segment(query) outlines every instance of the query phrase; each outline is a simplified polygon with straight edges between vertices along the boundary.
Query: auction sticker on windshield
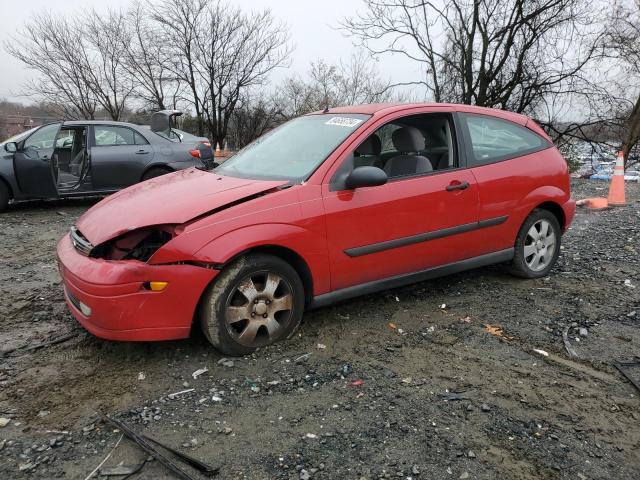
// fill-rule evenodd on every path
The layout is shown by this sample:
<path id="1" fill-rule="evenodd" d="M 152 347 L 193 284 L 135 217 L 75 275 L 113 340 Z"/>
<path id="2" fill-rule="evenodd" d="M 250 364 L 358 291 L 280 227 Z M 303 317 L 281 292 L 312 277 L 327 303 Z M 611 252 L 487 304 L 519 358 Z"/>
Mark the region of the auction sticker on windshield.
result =
<path id="1" fill-rule="evenodd" d="M 341 126 L 345 127 L 352 128 L 362 122 L 362 120 L 354 118 L 346 117 L 333 117 L 324 124 L 328 125 L 332 125 Z"/>

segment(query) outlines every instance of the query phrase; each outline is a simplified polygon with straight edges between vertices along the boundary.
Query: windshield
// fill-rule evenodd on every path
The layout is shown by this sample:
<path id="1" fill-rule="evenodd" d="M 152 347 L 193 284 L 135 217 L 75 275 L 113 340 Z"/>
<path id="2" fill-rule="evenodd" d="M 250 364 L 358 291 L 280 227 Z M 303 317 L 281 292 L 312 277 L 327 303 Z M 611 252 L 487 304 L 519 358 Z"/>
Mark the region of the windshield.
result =
<path id="1" fill-rule="evenodd" d="M 1 142 L 0 143 L 1 144 L 12 142 L 18 143 L 25 139 L 28 136 L 40 127 L 40 126 L 33 128 L 15 135 Z"/>
<path id="2" fill-rule="evenodd" d="M 294 181 L 305 180 L 345 139 L 368 119 L 369 115 L 347 114 L 338 115 L 323 114 L 299 117 L 273 130 L 250 144 L 214 170 L 222 175 L 254 179 L 282 179 Z"/>

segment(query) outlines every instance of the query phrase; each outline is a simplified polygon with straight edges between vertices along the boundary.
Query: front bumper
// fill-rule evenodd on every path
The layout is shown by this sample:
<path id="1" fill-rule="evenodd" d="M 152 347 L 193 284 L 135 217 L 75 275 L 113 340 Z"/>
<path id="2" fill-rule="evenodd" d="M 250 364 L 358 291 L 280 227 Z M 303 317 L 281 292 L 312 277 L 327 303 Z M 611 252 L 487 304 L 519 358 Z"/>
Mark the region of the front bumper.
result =
<path id="1" fill-rule="evenodd" d="M 57 252 L 60 272 L 63 282 L 66 302 L 73 315 L 84 328 L 97 337 L 111 340 L 130 341 L 152 341 L 178 339 L 188 337 L 199 300 L 205 288 L 217 275 L 218 271 L 191 265 L 150 265 L 136 261 L 111 261 L 87 257 L 76 252 L 68 234 L 58 242 Z M 152 281 L 168 282 L 167 288 L 159 292 L 147 290 L 144 283 Z"/>

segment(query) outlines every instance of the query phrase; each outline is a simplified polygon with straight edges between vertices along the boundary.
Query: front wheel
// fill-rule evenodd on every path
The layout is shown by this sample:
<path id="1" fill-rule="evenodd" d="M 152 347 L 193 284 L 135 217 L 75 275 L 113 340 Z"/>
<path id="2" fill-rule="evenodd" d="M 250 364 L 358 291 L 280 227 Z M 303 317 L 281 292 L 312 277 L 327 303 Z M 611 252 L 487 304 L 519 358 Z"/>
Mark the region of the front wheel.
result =
<path id="1" fill-rule="evenodd" d="M 225 268 L 203 296 L 200 315 L 202 330 L 210 342 L 220 351 L 229 355 L 246 355 L 259 348 L 292 336 L 301 321 L 304 307 L 304 292 L 302 283 L 298 274 L 287 262 L 275 256 L 263 254 L 250 254 L 237 260 Z"/>
<path id="2" fill-rule="evenodd" d="M 539 278 L 547 275 L 557 261 L 559 255 L 561 242 L 561 230 L 558 220 L 554 214 L 546 210 L 536 209 L 527 217 L 520 230 L 515 243 L 515 254 L 512 264 L 512 273 L 523 278 Z"/>

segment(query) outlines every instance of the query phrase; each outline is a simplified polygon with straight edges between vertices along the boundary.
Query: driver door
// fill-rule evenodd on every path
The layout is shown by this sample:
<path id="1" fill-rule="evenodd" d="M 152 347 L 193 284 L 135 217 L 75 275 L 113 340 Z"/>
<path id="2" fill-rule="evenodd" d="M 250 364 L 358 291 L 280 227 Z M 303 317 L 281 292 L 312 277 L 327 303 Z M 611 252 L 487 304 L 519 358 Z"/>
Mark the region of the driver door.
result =
<path id="1" fill-rule="evenodd" d="M 57 167 L 54 153 L 56 144 L 56 139 L 62 123 L 56 123 L 43 126 L 26 139 L 14 155 L 14 169 L 18 185 L 22 193 L 38 198 L 58 197 L 56 174 Z"/>

